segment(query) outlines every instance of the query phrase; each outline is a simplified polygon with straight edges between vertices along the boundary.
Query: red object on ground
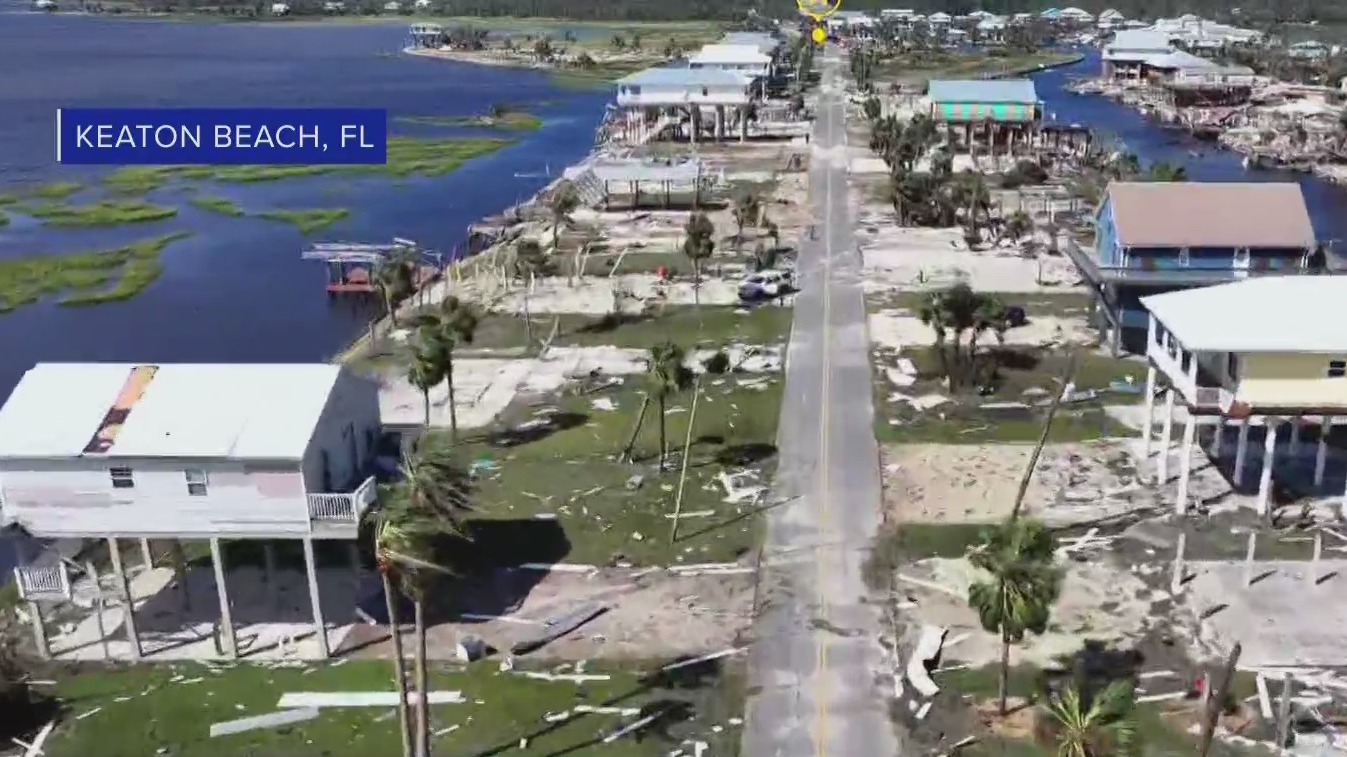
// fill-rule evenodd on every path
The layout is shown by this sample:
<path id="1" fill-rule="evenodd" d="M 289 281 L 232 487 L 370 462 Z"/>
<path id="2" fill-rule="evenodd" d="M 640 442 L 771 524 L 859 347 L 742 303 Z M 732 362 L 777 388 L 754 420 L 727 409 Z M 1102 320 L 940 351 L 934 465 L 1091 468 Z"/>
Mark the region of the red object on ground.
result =
<path id="1" fill-rule="evenodd" d="M 668 277 L 668 272 L 667 267 L 661 265 L 658 267 L 656 272 L 659 279 L 662 280 L 666 280 Z"/>

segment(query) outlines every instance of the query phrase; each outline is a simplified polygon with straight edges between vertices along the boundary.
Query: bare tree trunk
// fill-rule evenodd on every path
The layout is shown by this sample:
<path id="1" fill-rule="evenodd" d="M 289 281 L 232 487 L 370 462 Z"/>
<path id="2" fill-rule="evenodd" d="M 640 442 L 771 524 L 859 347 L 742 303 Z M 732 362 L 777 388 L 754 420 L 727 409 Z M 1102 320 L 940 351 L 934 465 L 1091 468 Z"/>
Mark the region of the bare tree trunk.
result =
<path id="1" fill-rule="evenodd" d="M 659 421 L 659 451 L 658 455 L 659 469 L 661 473 L 664 471 L 666 459 L 666 396 L 662 391 L 658 399 Z"/>
<path id="2" fill-rule="evenodd" d="M 448 401 L 450 413 L 451 427 L 451 440 L 455 442 L 458 440 L 458 431 L 454 382 L 454 372 L 452 352 L 446 362 L 446 380 L 448 392 Z"/>
<path id="3" fill-rule="evenodd" d="M 395 681 L 399 697 L 398 710 L 404 757 L 413 757 L 412 735 L 409 708 L 407 701 L 408 690 L 401 629 L 397 611 L 397 596 L 387 572 L 381 568 L 380 572 L 388 616 L 388 623 L 393 649 Z"/>
<path id="4" fill-rule="evenodd" d="M 428 429 L 431 424 L 430 411 L 429 387 L 423 389 L 423 405 L 424 415 L 423 426 Z"/>
<path id="5" fill-rule="evenodd" d="M 1040 436 L 1022 477 L 1009 521 L 1013 522 L 1018 518 L 1021 507 L 1043 449 L 1047 441 L 1056 414 L 1062 402 L 1065 389 L 1075 375 L 1078 353 L 1073 350 L 1068 359 L 1067 366 L 1063 373 L 1060 386 L 1057 390 L 1046 414 Z"/>
<path id="6" fill-rule="evenodd" d="M 424 615 L 424 601 L 418 596 L 414 602 L 415 643 L 416 643 L 415 658 L 416 685 L 418 696 L 416 705 L 417 717 L 417 748 L 419 757 L 430 757 L 429 695 L 427 661 L 427 632 Z"/>
<path id="7" fill-rule="evenodd" d="M 526 283 L 523 298 L 523 313 L 525 322 L 526 334 L 526 348 L 531 349 L 534 341 L 533 336 L 533 326 L 531 317 L 529 297 L 534 279 L 530 278 L 529 282 Z"/>
<path id="8" fill-rule="evenodd" d="M 1009 654 L 1010 644 L 1009 639 L 1003 627 L 1001 634 L 1002 651 L 998 685 L 999 695 L 998 713 L 1003 717 L 1008 713 L 1008 688 L 1009 666 Z"/>
<path id="9" fill-rule="evenodd" d="M 650 398 L 647 393 L 643 398 L 639 413 L 628 441 L 619 458 L 619 462 L 628 461 L 632 459 L 633 450 L 649 406 Z"/>

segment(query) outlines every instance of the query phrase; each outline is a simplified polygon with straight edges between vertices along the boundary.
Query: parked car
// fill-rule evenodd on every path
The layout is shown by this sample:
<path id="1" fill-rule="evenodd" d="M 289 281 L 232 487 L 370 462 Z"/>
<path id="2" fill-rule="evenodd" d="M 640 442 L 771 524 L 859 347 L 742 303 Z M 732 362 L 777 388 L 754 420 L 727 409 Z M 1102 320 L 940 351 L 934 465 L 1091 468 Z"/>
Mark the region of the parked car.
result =
<path id="1" fill-rule="evenodd" d="M 782 270 L 765 270 L 747 275 L 739 287 L 739 296 L 742 301 L 753 302 L 775 299 L 796 292 L 794 272 Z"/>

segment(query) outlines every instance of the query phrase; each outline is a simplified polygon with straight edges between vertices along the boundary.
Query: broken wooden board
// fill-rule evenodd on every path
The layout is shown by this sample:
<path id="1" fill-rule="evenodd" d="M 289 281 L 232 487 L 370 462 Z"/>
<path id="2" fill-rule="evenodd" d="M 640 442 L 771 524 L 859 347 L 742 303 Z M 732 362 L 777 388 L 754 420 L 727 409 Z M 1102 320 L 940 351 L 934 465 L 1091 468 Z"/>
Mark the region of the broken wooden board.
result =
<path id="1" fill-rule="evenodd" d="M 210 734 L 211 738 L 263 728 L 278 727 L 314 719 L 320 714 L 317 708 L 307 707 L 286 710 L 215 723 L 210 726 Z"/>
<path id="2" fill-rule="evenodd" d="M 277 709 L 306 708 L 363 707 L 395 707 L 398 703 L 398 693 L 391 692 L 289 692 L 282 695 L 277 705 Z M 428 700 L 429 704 L 446 704 L 461 703 L 465 701 L 461 691 L 430 691 Z M 418 692 L 409 692 L 407 696 L 408 704 L 419 701 Z"/>
<path id="3" fill-rule="evenodd" d="M 546 621 L 544 630 L 539 635 L 519 641 L 511 647 L 511 653 L 515 655 L 527 654 L 571 632 L 609 610 L 609 605 L 592 603 L 581 606 L 568 614 L 555 619 Z"/>

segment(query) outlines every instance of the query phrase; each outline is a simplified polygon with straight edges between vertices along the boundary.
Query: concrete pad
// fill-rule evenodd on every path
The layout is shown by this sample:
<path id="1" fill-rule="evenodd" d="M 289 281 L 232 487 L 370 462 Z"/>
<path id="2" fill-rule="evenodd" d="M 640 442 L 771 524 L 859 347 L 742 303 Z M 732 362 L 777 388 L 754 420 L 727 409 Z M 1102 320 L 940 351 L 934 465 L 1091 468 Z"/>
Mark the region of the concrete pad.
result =
<path id="1" fill-rule="evenodd" d="M 398 692 L 289 692 L 282 695 L 277 705 L 278 709 L 302 707 L 313 708 L 357 707 L 396 707 L 398 703 Z M 431 690 L 428 694 L 428 703 L 434 705 L 461 703 L 465 701 L 461 691 Z M 407 703 L 420 702 L 420 692 L 407 692 Z"/>
<path id="2" fill-rule="evenodd" d="M 1195 573 L 1184 592 L 1184 603 L 1198 627 L 1198 641 L 1213 658 L 1226 653 L 1236 641 L 1243 645 L 1240 667 L 1343 666 L 1347 661 L 1347 567 L 1347 561 L 1325 560 L 1318 562 L 1319 576 L 1332 576 L 1314 586 L 1305 579 L 1310 562 L 1255 562 L 1254 578 L 1271 573 L 1246 587 L 1243 561 L 1189 562 L 1189 569 Z"/>
<path id="3" fill-rule="evenodd" d="M 270 583 L 263 581 L 260 568 L 241 567 L 228 571 L 227 579 L 241 657 L 258 660 L 323 660 L 315 632 L 305 572 L 298 570 L 278 570 Z M 192 606 L 183 613 L 175 588 L 172 569 L 156 568 L 140 572 L 130 581 L 136 608 L 136 623 L 145 657 L 153 661 L 229 659 L 217 651 L 213 633 L 220 614 L 212 568 L 205 566 L 188 570 L 186 583 Z M 355 606 L 364 588 L 363 577 L 339 568 L 319 568 L 318 579 L 330 650 L 339 649 L 355 618 Z M 80 608 L 81 619 L 50 638 L 54 658 L 61 660 L 98 661 L 105 659 L 104 644 L 100 641 L 96 613 Z M 132 658 L 131 642 L 125 640 L 123 607 L 112 603 L 103 611 L 108 658 L 123 660 Z M 110 604 L 115 600 L 111 576 L 106 576 L 104 594 Z M 79 592 L 92 592 L 92 586 L 84 586 Z"/>

